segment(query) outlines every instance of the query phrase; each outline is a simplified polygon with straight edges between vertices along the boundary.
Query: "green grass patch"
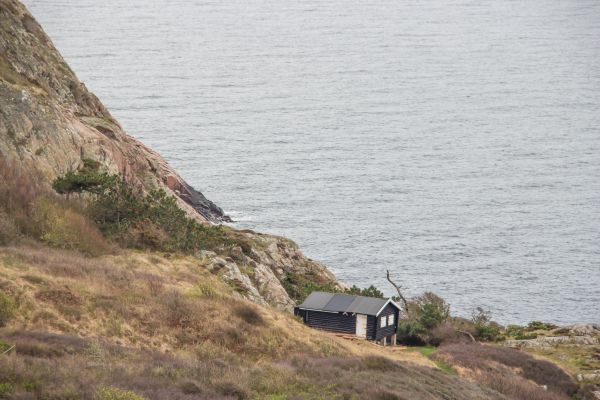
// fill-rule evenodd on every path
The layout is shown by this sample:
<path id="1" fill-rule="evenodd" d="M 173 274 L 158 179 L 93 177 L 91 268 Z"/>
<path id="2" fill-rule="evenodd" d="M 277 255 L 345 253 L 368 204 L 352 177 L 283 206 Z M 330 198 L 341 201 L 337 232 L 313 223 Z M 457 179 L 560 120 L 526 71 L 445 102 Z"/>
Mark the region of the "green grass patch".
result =
<path id="1" fill-rule="evenodd" d="M 420 352 L 423 356 L 428 357 L 437 350 L 437 348 L 432 346 L 412 346 L 407 348 L 405 351 Z"/>
<path id="2" fill-rule="evenodd" d="M 451 374 L 456 375 L 456 371 L 449 365 L 441 361 L 432 359 L 430 356 L 434 354 L 437 350 L 437 348 L 432 346 L 415 346 L 413 347 L 408 347 L 405 351 L 417 352 L 430 359 L 434 362 L 439 369 L 447 373 Z"/>

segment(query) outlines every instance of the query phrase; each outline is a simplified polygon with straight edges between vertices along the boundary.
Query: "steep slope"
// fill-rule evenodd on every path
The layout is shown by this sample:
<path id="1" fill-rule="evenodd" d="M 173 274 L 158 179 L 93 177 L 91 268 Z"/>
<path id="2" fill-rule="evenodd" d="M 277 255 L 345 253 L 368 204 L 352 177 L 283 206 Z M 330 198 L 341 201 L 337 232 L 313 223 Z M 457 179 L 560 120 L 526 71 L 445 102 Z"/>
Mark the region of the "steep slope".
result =
<path id="1" fill-rule="evenodd" d="M 85 158 L 100 162 L 106 171 L 121 174 L 133 185 L 147 189 L 161 186 L 179 197 L 181 205 L 199 218 L 210 221 L 227 220 L 222 210 L 185 182 L 161 156 L 126 134 L 98 99 L 77 78 L 39 25 L 22 4 L 15 0 L 0 0 L 0 156 L 17 162 L 40 172 L 49 180 L 81 166 Z"/>
<path id="2" fill-rule="evenodd" d="M 23 399 L 138 399 L 142 396 L 147 399 L 442 399 L 450 400 L 477 399 L 502 400 L 504 396 L 435 368 L 431 362 L 416 353 L 379 346 L 363 341 L 350 341 L 306 327 L 288 313 L 240 299 L 235 289 L 224 283 L 208 264 L 189 256 L 164 257 L 155 253 L 125 252 L 119 255 L 90 259 L 72 252 L 35 245 L 0 247 L 0 302 L 6 312 L 0 314 L 0 348 L 0 353 L 15 345 L 16 352 L 0 356 L 0 398 Z"/>
<path id="3" fill-rule="evenodd" d="M 15 0 L 0 0 L 0 164 L 16 166 L 22 171 L 39 173 L 47 186 L 58 176 L 81 167 L 86 162 L 91 160 L 100 165 L 101 170 L 114 174 L 121 174 L 129 183 L 146 191 L 157 188 L 164 188 L 178 198 L 178 204 L 196 219 L 215 222 L 227 220 L 221 209 L 187 184 L 165 161 L 162 157 L 125 133 L 102 104 L 77 78 L 39 25 L 22 4 Z M 213 252 L 204 252 L 198 255 L 244 296 L 260 304 L 269 304 L 288 310 L 295 304 L 288 288 L 309 277 L 313 282 L 337 284 L 334 277 L 322 264 L 306 258 L 292 241 L 280 237 L 227 229 L 228 235 L 240 245 L 217 254 Z M 13 182 L 12 191 L 17 191 L 22 183 Z M 4 185 L 10 184 L 4 174 Z"/>

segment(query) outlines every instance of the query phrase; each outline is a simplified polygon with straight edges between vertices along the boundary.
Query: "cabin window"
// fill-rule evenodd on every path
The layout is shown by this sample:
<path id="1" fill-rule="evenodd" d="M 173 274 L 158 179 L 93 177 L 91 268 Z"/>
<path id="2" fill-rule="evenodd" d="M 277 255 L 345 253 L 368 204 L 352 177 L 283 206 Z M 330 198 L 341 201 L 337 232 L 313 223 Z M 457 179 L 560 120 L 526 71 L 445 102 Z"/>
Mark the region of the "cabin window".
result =
<path id="1" fill-rule="evenodd" d="M 393 325 L 394 323 L 394 316 L 395 318 L 394 314 L 392 314 L 388 316 L 388 325 Z"/>
<path id="2" fill-rule="evenodd" d="M 382 328 L 386 326 L 386 317 L 382 316 L 380 319 L 380 327 Z"/>

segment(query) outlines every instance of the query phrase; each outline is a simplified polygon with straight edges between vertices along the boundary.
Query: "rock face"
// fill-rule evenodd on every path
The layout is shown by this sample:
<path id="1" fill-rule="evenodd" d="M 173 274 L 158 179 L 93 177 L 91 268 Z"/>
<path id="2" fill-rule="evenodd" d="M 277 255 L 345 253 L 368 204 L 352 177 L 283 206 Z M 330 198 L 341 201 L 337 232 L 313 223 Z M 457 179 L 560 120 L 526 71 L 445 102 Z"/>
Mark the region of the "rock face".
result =
<path id="1" fill-rule="evenodd" d="M 238 246 L 233 248 L 230 252 L 229 257 L 220 256 L 213 252 L 203 250 L 198 256 L 211 272 L 218 274 L 226 281 L 236 288 L 241 297 L 245 297 L 260 304 L 268 304 L 286 310 L 291 311 L 295 303 L 284 286 L 288 282 L 294 282 L 308 277 L 312 283 L 327 283 L 339 288 L 345 287 L 336 281 L 335 277 L 323 264 L 306 258 L 299 250 L 296 244 L 289 240 L 278 236 L 259 234 L 248 230 L 237 234 L 244 236 L 245 241 L 252 241 L 253 245 L 244 249 Z"/>
<path id="2" fill-rule="evenodd" d="M 558 345 L 591 346 L 600 345 L 600 327 L 592 324 L 584 325 L 578 324 L 554 329 L 544 336 L 540 336 L 534 339 L 518 340 L 506 340 L 503 344 L 509 347 L 520 348 L 547 349 Z"/>
<path id="3" fill-rule="evenodd" d="M 126 134 L 118 123 L 97 98 L 76 77 L 40 26 L 21 3 L 15 0 L 0 0 L 0 157 L 28 168 L 37 170 L 48 182 L 70 170 L 78 169 L 85 159 L 97 160 L 107 172 L 122 174 L 129 183 L 144 190 L 161 187 L 176 195 L 182 208 L 199 219 L 210 221 L 228 220 L 221 209 L 187 184 L 161 156 Z"/>

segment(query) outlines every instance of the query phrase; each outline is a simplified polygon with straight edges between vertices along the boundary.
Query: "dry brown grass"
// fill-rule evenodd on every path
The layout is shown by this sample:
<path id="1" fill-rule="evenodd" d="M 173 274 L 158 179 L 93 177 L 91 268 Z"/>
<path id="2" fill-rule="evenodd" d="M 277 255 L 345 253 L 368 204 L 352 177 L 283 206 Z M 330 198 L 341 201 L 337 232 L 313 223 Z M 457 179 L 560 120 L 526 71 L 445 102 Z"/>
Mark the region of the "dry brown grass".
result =
<path id="1" fill-rule="evenodd" d="M 148 399 L 403 399 L 419 400 L 430 399 L 460 400 L 465 399 L 504 399 L 491 391 L 474 386 L 455 377 L 428 368 L 404 364 L 377 357 L 365 359 L 353 357 L 338 357 L 320 358 L 297 355 L 276 363 L 242 364 L 232 359 L 209 356 L 205 353 L 166 353 L 154 350 L 127 348 L 93 340 L 64 335 L 17 331 L 0 335 L 1 340 L 17 343 L 17 355 L 0 358 L 0 382 L 11 386 L 10 398 L 91 399 L 100 389 L 111 388 Z"/>
<path id="2" fill-rule="evenodd" d="M 34 243 L 0 248 L 0 288 L 15 299 L 16 312 L 0 335 L 0 340 L 17 345 L 17 356 L 0 358 L 0 383 L 10 383 L 13 398 L 22 398 L 33 390 L 38 398 L 58 398 L 89 399 L 101 387 L 114 387 L 131 391 L 148 399 L 169 398 L 269 398 L 276 399 L 297 398 L 448 399 L 501 399 L 498 395 L 435 369 L 413 363 L 433 364 L 420 356 L 363 341 L 351 341 L 306 327 L 288 313 L 254 304 L 240 298 L 231 287 L 210 272 L 194 257 L 153 254 L 131 251 L 91 259 L 71 251 L 50 248 Z"/>
<path id="3" fill-rule="evenodd" d="M 57 248 L 74 249 L 93 256 L 114 252 L 114 247 L 105 240 L 94 223 L 84 216 L 81 211 L 83 205 L 74 200 L 68 200 L 57 195 L 53 190 L 43 183 L 43 179 L 21 169 L 3 159 L 0 159 L 0 222 L 0 245 L 7 245 L 18 242 L 22 238 L 27 237 L 42 241 L 49 245 Z"/>

